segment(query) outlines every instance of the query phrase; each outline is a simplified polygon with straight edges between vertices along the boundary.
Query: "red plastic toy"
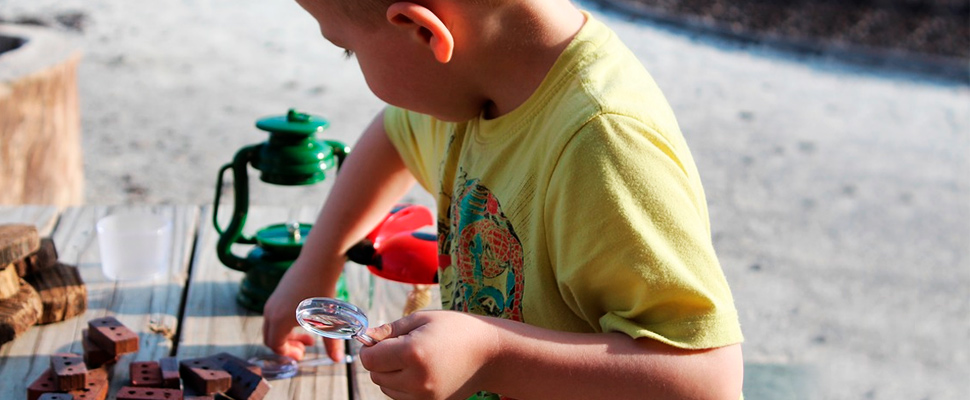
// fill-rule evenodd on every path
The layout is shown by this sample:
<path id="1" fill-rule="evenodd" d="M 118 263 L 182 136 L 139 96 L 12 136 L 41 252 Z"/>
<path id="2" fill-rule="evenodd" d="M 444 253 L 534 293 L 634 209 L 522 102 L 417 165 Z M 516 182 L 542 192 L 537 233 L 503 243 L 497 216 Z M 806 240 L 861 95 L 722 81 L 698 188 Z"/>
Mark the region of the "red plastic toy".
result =
<path id="1" fill-rule="evenodd" d="M 428 227 L 435 229 L 435 219 L 430 209 L 419 205 L 402 204 L 395 207 L 381 223 L 359 243 L 349 250 L 347 254 L 350 260 L 366 266 L 374 275 L 393 281 L 412 284 L 434 284 L 438 283 L 437 272 L 437 235 L 419 230 Z"/>

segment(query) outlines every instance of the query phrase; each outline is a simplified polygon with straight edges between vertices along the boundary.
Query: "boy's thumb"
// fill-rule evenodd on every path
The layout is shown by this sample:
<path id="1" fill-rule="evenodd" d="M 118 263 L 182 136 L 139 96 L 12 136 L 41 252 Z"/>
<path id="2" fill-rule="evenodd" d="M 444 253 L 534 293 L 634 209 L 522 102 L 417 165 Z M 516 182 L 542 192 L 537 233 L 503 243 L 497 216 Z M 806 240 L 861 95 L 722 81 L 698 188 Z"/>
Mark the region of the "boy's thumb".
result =
<path id="1" fill-rule="evenodd" d="M 368 336 L 369 336 L 378 342 L 391 338 L 402 336 L 407 334 L 419 326 L 423 325 L 423 322 L 420 322 L 418 317 L 420 312 L 402 318 L 395 321 L 372 328 L 369 328 L 366 332 Z"/>

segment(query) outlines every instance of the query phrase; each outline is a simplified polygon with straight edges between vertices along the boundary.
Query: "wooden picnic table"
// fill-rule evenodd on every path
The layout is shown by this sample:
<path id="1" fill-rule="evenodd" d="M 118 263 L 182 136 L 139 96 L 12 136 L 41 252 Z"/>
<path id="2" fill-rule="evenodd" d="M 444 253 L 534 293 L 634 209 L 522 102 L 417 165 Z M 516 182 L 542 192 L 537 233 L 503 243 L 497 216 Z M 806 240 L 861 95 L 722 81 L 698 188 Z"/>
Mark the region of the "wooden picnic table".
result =
<path id="1" fill-rule="evenodd" d="M 89 320 L 112 315 L 140 335 L 140 348 L 137 353 L 124 355 L 113 369 L 109 399 L 130 381 L 128 366 L 133 361 L 154 361 L 172 355 L 181 360 L 227 352 L 244 359 L 271 352 L 262 343 L 262 315 L 247 310 L 236 303 L 235 297 L 244 274 L 226 267 L 219 262 L 216 251 L 218 235 L 212 223 L 212 207 L 202 205 L 108 206 L 91 205 L 63 209 L 41 206 L 0 206 L 0 224 L 25 223 L 36 225 L 42 237 L 51 237 L 58 251 L 58 259 L 63 263 L 77 266 L 87 287 L 88 307 L 84 314 L 58 323 L 33 327 L 15 340 L 0 347 L 0 386 L 3 398 L 26 399 L 26 388 L 48 368 L 50 356 L 55 353 L 83 353 L 81 338 Z M 172 255 L 168 275 L 153 280 L 136 282 L 117 282 L 109 280 L 102 274 L 95 223 L 106 215 L 132 210 L 147 210 L 169 217 L 173 223 Z M 368 399 L 385 397 L 371 381 L 366 371 L 356 362 L 302 367 L 297 377 L 270 381 L 271 389 L 266 399 Z M 351 301 L 366 310 L 373 326 L 399 318 L 411 286 L 372 277 L 364 267 L 349 262 L 344 269 Z M 286 221 L 291 211 L 283 207 L 254 207 L 250 208 L 244 234 L 251 235 L 261 227 Z M 308 350 L 308 357 L 326 357 L 321 342 Z M 301 220 L 313 221 L 317 209 L 301 208 Z M 229 207 L 220 207 L 220 221 L 229 221 Z M 249 246 L 238 245 L 232 249 L 237 255 L 244 256 Z M 441 304 L 436 290 L 430 307 Z"/>

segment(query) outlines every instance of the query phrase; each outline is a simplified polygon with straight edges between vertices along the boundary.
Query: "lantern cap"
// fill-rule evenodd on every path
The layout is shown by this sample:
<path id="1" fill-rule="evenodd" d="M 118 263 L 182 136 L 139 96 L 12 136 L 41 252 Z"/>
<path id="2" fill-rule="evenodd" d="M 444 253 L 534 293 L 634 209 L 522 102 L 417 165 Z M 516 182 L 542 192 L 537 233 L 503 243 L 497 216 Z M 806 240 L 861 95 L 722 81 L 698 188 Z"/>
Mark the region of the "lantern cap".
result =
<path id="1" fill-rule="evenodd" d="M 265 117 L 256 122 L 256 127 L 262 130 L 274 133 L 292 134 L 299 135 L 311 135 L 326 129 L 329 125 L 329 121 L 321 117 L 301 112 L 291 108 L 286 115 Z"/>

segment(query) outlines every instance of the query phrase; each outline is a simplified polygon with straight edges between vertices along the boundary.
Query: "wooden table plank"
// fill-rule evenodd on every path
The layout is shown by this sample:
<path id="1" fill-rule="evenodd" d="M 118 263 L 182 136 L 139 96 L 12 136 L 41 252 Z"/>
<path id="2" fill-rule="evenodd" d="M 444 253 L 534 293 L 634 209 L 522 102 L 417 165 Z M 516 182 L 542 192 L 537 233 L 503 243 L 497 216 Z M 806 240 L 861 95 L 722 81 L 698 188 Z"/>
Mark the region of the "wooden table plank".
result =
<path id="1" fill-rule="evenodd" d="M 200 229 L 186 305 L 186 312 L 182 322 L 182 331 L 177 353 L 180 360 L 227 352 L 244 359 L 271 352 L 262 343 L 262 316 L 248 311 L 236 303 L 235 299 L 244 274 L 224 266 L 218 259 L 216 248 L 218 235 L 211 223 L 211 207 L 204 209 L 204 223 Z M 339 364 L 303 368 L 296 378 L 270 381 L 272 387 L 266 399 L 296 399 L 313 398 L 348 399 L 347 365 Z M 285 222 L 289 215 L 288 209 L 279 207 L 250 207 L 244 234 L 251 237 L 257 229 L 273 224 Z M 317 209 L 300 209 L 301 220 L 314 221 Z M 228 226 L 229 207 L 219 209 L 221 226 Z M 252 246 L 237 245 L 232 248 L 236 255 L 244 257 Z M 324 351 L 319 341 L 308 352 L 324 355 Z"/>
<path id="2" fill-rule="evenodd" d="M 173 333 L 178 327 L 178 318 L 199 211 L 195 206 L 118 207 L 88 206 L 68 209 L 62 213 L 52 237 L 58 250 L 60 262 L 78 266 L 88 292 L 88 309 L 83 315 L 61 322 L 32 328 L 18 339 L 0 348 L 0 382 L 5 396 L 10 395 L 14 398 L 24 398 L 27 386 L 49 366 L 49 356 L 54 353 L 65 352 L 82 353 L 81 338 L 89 320 L 109 315 L 114 316 L 140 336 L 140 349 L 137 353 L 125 355 L 114 368 L 111 387 L 112 394 L 129 381 L 128 364 L 133 361 L 156 360 L 171 353 L 172 345 L 171 338 L 150 329 L 150 325 L 167 326 Z M 174 237 L 168 275 L 150 281 L 138 282 L 110 282 L 102 273 L 95 224 L 103 216 L 129 210 L 151 211 L 172 219 Z"/>

